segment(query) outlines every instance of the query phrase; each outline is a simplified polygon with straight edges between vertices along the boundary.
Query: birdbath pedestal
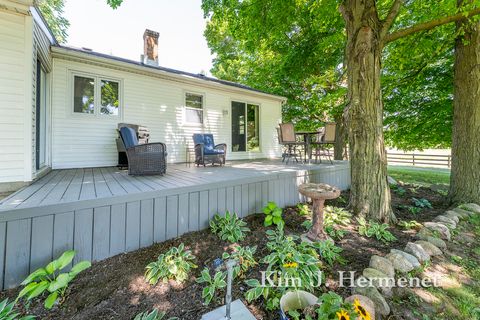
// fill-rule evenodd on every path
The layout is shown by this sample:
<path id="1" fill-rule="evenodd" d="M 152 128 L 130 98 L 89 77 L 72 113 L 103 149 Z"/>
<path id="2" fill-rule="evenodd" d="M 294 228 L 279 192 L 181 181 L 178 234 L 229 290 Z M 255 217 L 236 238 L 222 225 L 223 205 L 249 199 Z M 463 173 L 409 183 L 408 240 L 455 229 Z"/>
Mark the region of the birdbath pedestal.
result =
<path id="1" fill-rule="evenodd" d="M 316 241 L 330 239 L 324 230 L 324 204 L 325 200 L 330 199 L 334 199 L 340 196 L 340 190 L 335 187 L 331 186 L 327 184 L 319 183 L 307 183 L 299 186 L 299 192 L 306 197 L 311 198 L 313 203 L 312 222 L 312 227 L 306 236 L 309 240 Z"/>

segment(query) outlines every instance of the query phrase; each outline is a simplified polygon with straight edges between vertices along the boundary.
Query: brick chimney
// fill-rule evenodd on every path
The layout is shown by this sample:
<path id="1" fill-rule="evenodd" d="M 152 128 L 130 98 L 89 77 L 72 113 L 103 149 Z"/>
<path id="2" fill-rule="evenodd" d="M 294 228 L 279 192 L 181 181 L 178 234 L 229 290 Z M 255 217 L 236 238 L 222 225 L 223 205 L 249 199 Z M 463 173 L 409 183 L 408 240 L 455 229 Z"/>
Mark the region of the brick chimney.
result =
<path id="1" fill-rule="evenodd" d="M 144 53 L 142 57 L 142 62 L 149 65 L 158 66 L 158 43 L 159 33 L 148 29 L 146 29 L 143 35 L 144 43 Z"/>

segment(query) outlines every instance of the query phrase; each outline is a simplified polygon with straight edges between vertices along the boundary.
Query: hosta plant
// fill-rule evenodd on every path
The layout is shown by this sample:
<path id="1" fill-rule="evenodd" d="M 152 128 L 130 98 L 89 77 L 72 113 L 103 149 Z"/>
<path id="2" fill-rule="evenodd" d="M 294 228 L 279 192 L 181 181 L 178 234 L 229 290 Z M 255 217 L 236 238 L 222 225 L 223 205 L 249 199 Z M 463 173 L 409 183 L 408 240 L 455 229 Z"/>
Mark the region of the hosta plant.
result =
<path id="1" fill-rule="evenodd" d="M 401 227 L 408 230 L 409 229 L 420 229 L 422 228 L 422 224 L 418 223 L 417 221 L 413 220 L 408 221 L 400 220 L 397 224 Z"/>
<path id="2" fill-rule="evenodd" d="M 433 208 L 431 204 L 428 199 L 423 198 L 419 199 L 415 198 L 412 198 L 412 200 L 415 206 L 419 208 L 427 208 L 431 209 Z"/>
<path id="3" fill-rule="evenodd" d="M 222 257 L 223 260 L 232 259 L 236 260 L 237 264 L 233 268 L 233 273 L 234 277 L 243 277 L 246 272 L 252 267 L 258 264 L 254 257 L 257 248 L 256 246 L 252 247 L 246 246 L 247 247 L 237 246 L 231 254 L 225 252 Z"/>
<path id="4" fill-rule="evenodd" d="M 300 203 L 297 205 L 298 213 L 301 216 L 306 216 L 311 214 L 311 211 L 308 205 L 306 204 Z"/>
<path id="5" fill-rule="evenodd" d="M 357 218 L 359 225 L 358 230 L 359 234 L 368 237 L 374 237 L 378 240 L 386 244 L 393 241 L 397 240 L 395 236 L 389 231 L 388 232 L 389 225 L 385 223 L 381 224 L 373 221 L 366 222 L 365 218 Z"/>
<path id="6" fill-rule="evenodd" d="M 197 283 L 206 284 L 202 292 L 202 297 L 206 306 L 217 296 L 218 290 L 225 288 L 227 284 L 225 280 L 226 276 L 225 272 L 220 271 L 216 272 L 214 276 L 212 277 L 209 272 L 208 268 L 204 268 L 201 273 L 201 277 L 197 278 Z"/>
<path id="7" fill-rule="evenodd" d="M 231 214 L 228 210 L 224 217 L 216 214 L 210 222 L 210 226 L 212 233 L 217 234 L 222 240 L 226 240 L 233 243 L 243 240 L 247 232 L 251 231 L 246 225 L 248 224 L 238 217 L 236 213 Z"/>
<path id="8" fill-rule="evenodd" d="M 165 312 L 161 312 L 157 310 L 159 309 L 154 309 L 150 312 L 148 312 L 148 311 L 137 314 L 133 320 L 163 320 L 166 314 Z M 167 319 L 169 320 L 176 320 L 179 318 L 173 317 L 169 318 Z"/>
<path id="9" fill-rule="evenodd" d="M 46 293 L 48 293 L 48 295 L 44 302 L 45 309 L 51 309 L 56 302 L 63 296 L 70 282 L 81 272 L 91 266 L 90 261 L 82 261 L 73 266 L 69 272 L 60 273 L 60 271 L 69 265 L 72 261 L 75 255 L 75 251 L 70 250 L 65 252 L 57 259 L 49 263 L 46 267 L 38 269 L 29 275 L 21 284 L 21 285 L 25 286 L 20 292 L 17 299 L 25 297 L 27 301 L 29 301 Z"/>
<path id="10" fill-rule="evenodd" d="M 30 320 L 35 319 L 35 317 L 30 315 L 21 317 L 19 317 L 20 314 L 14 310 L 15 302 L 8 303 L 8 298 L 7 298 L 0 302 L 0 320 Z"/>
<path id="11" fill-rule="evenodd" d="M 275 202 L 268 202 L 266 206 L 263 208 L 263 212 L 265 215 L 264 226 L 269 226 L 273 224 L 277 225 L 284 225 L 284 221 L 282 217 L 282 209 L 277 206 Z"/>
<path id="12" fill-rule="evenodd" d="M 341 264 L 345 264 L 346 260 L 341 256 L 342 248 L 336 246 L 332 240 L 326 240 L 313 242 L 310 245 L 316 249 L 319 253 L 321 257 L 328 265 L 332 266 L 336 262 Z"/>
<path id="13" fill-rule="evenodd" d="M 152 262 L 146 266 L 146 270 L 145 275 L 146 279 L 150 284 L 155 285 L 160 280 L 167 282 L 170 278 L 181 283 L 186 280 L 191 269 L 197 267 L 193 262 L 195 257 L 190 250 L 185 250 L 184 244 L 182 243 L 177 247 L 172 247 L 164 254 L 159 255 L 157 261 Z"/>
<path id="14" fill-rule="evenodd" d="M 347 226 L 351 223 L 350 222 L 352 215 L 351 213 L 343 208 L 330 206 L 326 206 L 325 208 L 324 215 L 324 225 L 327 226 L 331 226 L 338 225 Z"/>

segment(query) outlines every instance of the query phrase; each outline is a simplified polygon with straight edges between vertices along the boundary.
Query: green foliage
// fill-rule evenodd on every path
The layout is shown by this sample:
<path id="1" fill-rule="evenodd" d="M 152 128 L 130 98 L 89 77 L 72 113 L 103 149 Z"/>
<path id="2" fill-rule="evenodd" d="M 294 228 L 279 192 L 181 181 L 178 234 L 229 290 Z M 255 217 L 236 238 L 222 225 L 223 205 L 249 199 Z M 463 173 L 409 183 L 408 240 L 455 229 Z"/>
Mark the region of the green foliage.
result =
<path id="1" fill-rule="evenodd" d="M 245 298 L 247 301 L 249 303 L 262 297 L 265 302 L 267 310 L 276 310 L 279 306 L 280 298 L 285 290 L 284 288 L 277 288 L 266 286 L 262 286 L 260 282 L 256 279 L 249 279 L 244 282 L 251 288 L 245 293 Z"/>
<path id="2" fill-rule="evenodd" d="M 310 207 L 306 204 L 298 203 L 297 206 L 298 211 L 297 211 L 300 216 L 306 216 L 311 214 L 311 212 Z"/>
<path id="3" fill-rule="evenodd" d="M 332 266 L 336 262 L 341 264 L 345 264 L 346 260 L 341 256 L 342 248 L 336 246 L 332 240 L 326 240 L 324 241 L 317 241 L 312 243 L 311 246 L 315 248 L 319 253 L 321 257 L 328 265 Z"/>
<path id="4" fill-rule="evenodd" d="M 335 293 L 330 291 L 321 295 L 318 300 L 319 306 L 315 309 L 318 316 L 316 320 L 342 319 L 337 313 L 343 313 L 349 316 L 348 318 L 344 316 L 344 319 L 357 319 L 357 316 L 354 310 L 352 305 L 344 302 L 342 297 Z"/>
<path id="5" fill-rule="evenodd" d="M 75 251 L 70 250 L 65 252 L 57 259 L 52 261 L 44 268 L 39 268 L 29 275 L 21 284 L 21 285 L 25 286 L 20 292 L 17 299 L 24 297 L 29 301 L 42 295 L 43 293 L 48 292 L 49 294 L 45 300 L 44 305 L 46 309 L 51 309 L 56 302 L 63 296 L 69 284 L 78 274 L 91 266 L 90 261 L 82 261 L 73 266 L 70 272 L 60 273 L 61 270 L 70 265 L 75 255 Z"/>
<path id="6" fill-rule="evenodd" d="M 401 196 L 405 195 L 406 191 L 406 189 L 398 185 L 390 185 L 390 189 L 396 193 L 397 195 Z"/>
<path id="7" fill-rule="evenodd" d="M 245 233 L 251 230 L 246 226 L 247 224 L 241 219 L 239 219 L 236 213 L 231 214 L 228 210 L 224 217 L 217 214 L 215 214 L 213 218 L 210 222 L 210 226 L 212 233 L 217 234 L 222 240 L 226 240 L 233 243 L 243 240 L 245 236 Z"/>
<path id="8" fill-rule="evenodd" d="M 419 199 L 415 198 L 412 198 L 412 200 L 415 206 L 419 208 L 428 208 L 432 209 L 433 208 L 431 204 L 427 199 L 423 198 Z"/>
<path id="9" fill-rule="evenodd" d="M 37 2 L 38 7 L 49 27 L 53 33 L 56 39 L 60 43 L 66 42 L 68 34 L 67 33 L 68 28 L 70 25 L 69 21 L 63 17 L 64 7 L 64 0 L 41 0 Z"/>
<path id="10" fill-rule="evenodd" d="M 197 283 L 202 283 L 206 284 L 202 292 L 202 297 L 204 300 L 205 305 L 208 305 L 215 297 L 218 291 L 219 290 L 224 288 L 227 284 L 225 280 L 226 276 L 225 272 L 220 271 L 215 273 L 214 277 L 212 278 L 209 272 L 208 268 L 204 268 L 201 273 L 201 277 L 197 278 Z"/>
<path id="11" fill-rule="evenodd" d="M 181 283 L 186 280 L 191 269 L 198 267 L 192 262 L 195 258 L 195 257 L 190 250 L 185 250 L 183 242 L 177 247 L 172 247 L 164 254 L 159 255 L 157 261 L 149 263 L 146 267 L 145 278 L 151 285 L 155 285 L 160 280 L 167 282 L 170 278 Z"/>
<path id="12" fill-rule="evenodd" d="M 247 247 L 237 246 L 234 251 L 230 254 L 226 252 L 222 255 L 222 260 L 233 259 L 237 261 L 237 263 L 233 269 L 233 273 L 234 277 L 243 277 L 248 270 L 258 264 L 255 259 L 254 255 L 257 249 L 257 246 L 252 247 L 246 246 Z"/>
<path id="13" fill-rule="evenodd" d="M 381 241 L 386 244 L 397 240 L 395 236 L 388 231 L 389 225 L 385 223 L 381 224 L 371 220 L 367 223 L 364 218 L 356 218 L 359 225 L 358 230 L 360 235 L 365 236 L 369 238 L 374 236 L 377 240 Z"/>
<path id="14" fill-rule="evenodd" d="M 19 317 L 20 313 L 15 312 L 14 308 L 15 304 L 15 302 L 8 303 L 8 298 L 7 298 L 0 302 L 0 320 L 31 320 L 36 318 L 33 316 L 27 316 Z"/>
<path id="15" fill-rule="evenodd" d="M 268 202 L 267 207 L 266 205 L 263 209 L 263 213 L 265 214 L 264 226 L 269 226 L 273 224 L 277 225 L 284 225 L 284 221 L 282 217 L 282 209 L 277 206 L 275 202 Z"/>
<path id="16" fill-rule="evenodd" d="M 123 0 L 107 0 L 107 4 L 114 9 L 117 9 L 123 2 Z"/>
<path id="17" fill-rule="evenodd" d="M 338 229 L 332 226 L 325 226 L 324 229 L 325 231 L 331 238 L 339 240 L 343 238 L 348 232 L 346 230 Z"/>
<path id="18" fill-rule="evenodd" d="M 154 308 L 151 312 L 144 312 L 137 314 L 133 320 L 161 320 L 165 317 L 166 313 L 164 312 L 159 312 L 158 309 Z M 172 318 L 168 318 L 168 320 L 176 320 L 179 318 L 175 317 L 170 317 Z"/>
<path id="19" fill-rule="evenodd" d="M 414 220 L 408 221 L 400 220 L 398 223 L 399 226 L 403 228 L 408 230 L 409 229 L 419 229 L 423 226 L 421 224 Z"/>
<path id="20" fill-rule="evenodd" d="M 343 208 L 330 206 L 326 206 L 325 208 L 324 215 L 324 225 L 327 226 L 331 226 L 338 225 L 347 226 L 350 224 L 350 220 L 352 216 L 350 212 L 349 212 Z"/>

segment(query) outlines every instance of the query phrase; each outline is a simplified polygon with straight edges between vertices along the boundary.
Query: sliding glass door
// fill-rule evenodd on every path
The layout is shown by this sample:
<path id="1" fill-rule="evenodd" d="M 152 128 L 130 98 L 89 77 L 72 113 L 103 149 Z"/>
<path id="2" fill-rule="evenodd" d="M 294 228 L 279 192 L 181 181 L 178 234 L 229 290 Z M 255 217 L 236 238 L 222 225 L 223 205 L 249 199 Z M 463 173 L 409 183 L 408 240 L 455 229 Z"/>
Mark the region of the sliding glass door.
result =
<path id="1" fill-rule="evenodd" d="M 259 106 L 254 104 L 249 104 L 242 102 L 232 101 L 232 152 L 253 151 L 260 151 L 259 136 Z"/>

